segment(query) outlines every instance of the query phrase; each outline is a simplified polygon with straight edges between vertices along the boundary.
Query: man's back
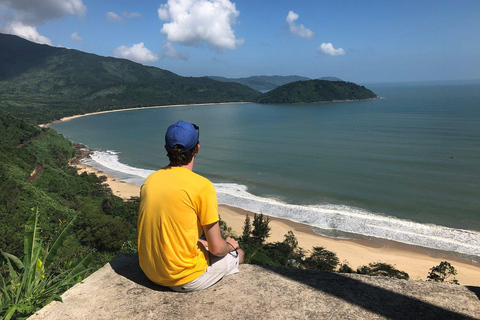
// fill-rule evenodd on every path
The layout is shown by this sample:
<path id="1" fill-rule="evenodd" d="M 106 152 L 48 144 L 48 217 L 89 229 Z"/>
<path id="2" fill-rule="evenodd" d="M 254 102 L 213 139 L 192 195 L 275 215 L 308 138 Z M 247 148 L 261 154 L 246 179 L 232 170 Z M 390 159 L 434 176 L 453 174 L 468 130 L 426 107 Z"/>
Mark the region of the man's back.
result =
<path id="1" fill-rule="evenodd" d="M 208 256 L 198 244 L 198 238 L 203 233 L 202 225 L 208 225 L 218 221 L 217 201 L 213 184 L 207 179 L 183 167 L 167 167 L 156 172 L 149 176 L 142 187 L 138 226 L 138 246 L 141 268 L 152 281 L 165 286 L 178 286 L 197 278 L 204 273 L 208 266 Z"/>

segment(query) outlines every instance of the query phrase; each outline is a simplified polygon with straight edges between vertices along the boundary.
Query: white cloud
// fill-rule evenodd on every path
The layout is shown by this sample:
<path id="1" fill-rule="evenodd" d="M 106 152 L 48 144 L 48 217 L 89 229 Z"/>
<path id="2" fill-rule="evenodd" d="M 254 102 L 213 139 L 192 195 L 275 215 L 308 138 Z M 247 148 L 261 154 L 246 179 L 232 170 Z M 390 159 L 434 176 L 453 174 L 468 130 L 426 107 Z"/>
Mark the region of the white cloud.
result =
<path id="1" fill-rule="evenodd" d="M 83 4 L 82 0 L 49 0 L 43 1 L 21 0 L 0 0 L 0 4 L 2 4 L 4 8 L 8 8 L 12 11 L 7 13 L 9 21 L 19 21 L 26 25 L 38 26 L 49 20 L 60 18 L 68 14 L 80 16 L 84 16 L 88 8 Z"/>
<path id="2" fill-rule="evenodd" d="M 289 28 L 290 32 L 303 38 L 310 39 L 314 36 L 314 32 L 307 28 L 302 24 L 298 25 L 295 24 L 295 22 L 299 17 L 299 15 L 293 11 L 290 10 L 286 18 L 286 21 Z"/>
<path id="3" fill-rule="evenodd" d="M 335 49 L 332 44 L 333 43 L 323 43 L 317 48 L 317 52 L 325 54 L 332 56 L 345 55 L 345 51 L 341 48 Z"/>
<path id="4" fill-rule="evenodd" d="M 128 18 L 126 19 L 139 18 L 143 16 L 140 13 L 136 12 L 125 12 L 125 11 L 122 13 L 123 17 Z"/>
<path id="5" fill-rule="evenodd" d="M 4 26 L 0 28 L 0 31 L 17 35 L 31 41 L 39 43 L 52 45 L 51 40 L 44 36 L 39 34 L 36 27 L 45 23 L 46 21 L 61 18 L 67 14 L 79 16 L 84 16 L 88 8 L 83 4 L 82 0 L 46 0 L 42 1 L 22 0 L 0 0 L 0 13 L 1 17 L 4 22 Z"/>
<path id="6" fill-rule="evenodd" d="M 221 51 L 228 49 L 232 50 L 244 43 L 244 39 L 237 39 L 231 26 L 236 23 L 236 19 L 240 13 L 236 8 L 235 3 L 225 0 L 170 0 L 165 4 L 160 5 L 158 11 L 158 15 L 161 20 L 169 20 L 170 22 L 164 24 L 160 32 L 167 37 L 167 41 L 171 43 L 179 43 L 187 45 L 197 45 L 205 43 L 215 49 Z"/>
<path id="7" fill-rule="evenodd" d="M 162 53 L 162 58 L 168 57 L 173 59 L 180 60 L 184 60 L 184 61 L 188 60 L 188 56 L 186 54 L 176 50 L 171 42 L 166 42 L 164 46 L 164 50 Z"/>
<path id="8" fill-rule="evenodd" d="M 112 11 L 110 11 L 106 13 L 106 19 L 109 21 L 113 22 L 124 23 L 125 21 L 124 17 L 125 18 L 127 19 L 140 18 L 142 15 L 140 13 L 136 12 L 127 12 L 125 11 L 120 15 Z"/>
<path id="9" fill-rule="evenodd" d="M 115 22 L 123 23 L 124 21 L 124 19 L 120 16 L 114 12 L 111 11 L 106 13 L 106 18 L 108 21 Z"/>
<path id="10" fill-rule="evenodd" d="M 83 40 L 83 37 L 79 36 L 77 32 L 75 32 L 70 35 L 70 36 L 72 40 L 80 41 Z"/>
<path id="11" fill-rule="evenodd" d="M 131 47 L 121 46 L 113 50 L 112 53 L 114 57 L 128 59 L 140 63 L 144 64 L 157 61 L 159 57 L 151 51 L 145 47 L 143 42 L 135 44 Z"/>
<path id="12" fill-rule="evenodd" d="M 50 39 L 46 37 L 39 34 L 35 27 L 25 25 L 20 22 L 13 22 L 6 26 L 4 31 L 11 34 L 19 36 L 23 38 L 37 43 L 44 44 L 53 45 Z"/>

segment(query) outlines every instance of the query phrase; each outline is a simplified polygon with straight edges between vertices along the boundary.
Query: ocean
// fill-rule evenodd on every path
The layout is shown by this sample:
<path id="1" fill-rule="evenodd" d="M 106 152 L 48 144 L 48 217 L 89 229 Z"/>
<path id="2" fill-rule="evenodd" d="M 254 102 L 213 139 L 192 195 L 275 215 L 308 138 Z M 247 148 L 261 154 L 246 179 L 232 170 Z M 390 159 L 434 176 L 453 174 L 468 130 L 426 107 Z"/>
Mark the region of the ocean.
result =
<path id="1" fill-rule="evenodd" d="M 96 152 L 85 162 L 113 175 L 118 179 L 140 185 L 148 174 L 168 164 L 164 144 L 164 134 L 167 126 L 180 119 L 197 124 L 200 128 L 200 151 L 193 170 L 215 183 L 220 203 L 307 224 L 322 235 L 341 238 L 378 238 L 457 253 L 475 261 L 480 262 L 480 81 L 367 85 L 381 99 L 351 102 L 278 105 L 261 105 L 252 103 L 191 106 L 134 110 L 93 115 L 50 125 L 71 140 L 85 144 Z"/>

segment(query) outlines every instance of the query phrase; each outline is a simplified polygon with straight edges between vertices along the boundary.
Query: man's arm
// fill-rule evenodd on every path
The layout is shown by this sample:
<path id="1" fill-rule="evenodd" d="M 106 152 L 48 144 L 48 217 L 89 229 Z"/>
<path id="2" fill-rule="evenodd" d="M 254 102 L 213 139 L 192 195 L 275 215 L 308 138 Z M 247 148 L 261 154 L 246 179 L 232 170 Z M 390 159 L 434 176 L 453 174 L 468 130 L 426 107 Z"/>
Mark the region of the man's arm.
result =
<path id="1" fill-rule="evenodd" d="M 239 248 L 238 242 L 232 238 L 229 237 L 225 240 L 222 238 L 218 221 L 215 223 L 203 226 L 204 232 L 206 236 L 208 244 L 208 249 L 213 255 L 222 257 L 226 255 L 230 252 L 234 250 Z"/>

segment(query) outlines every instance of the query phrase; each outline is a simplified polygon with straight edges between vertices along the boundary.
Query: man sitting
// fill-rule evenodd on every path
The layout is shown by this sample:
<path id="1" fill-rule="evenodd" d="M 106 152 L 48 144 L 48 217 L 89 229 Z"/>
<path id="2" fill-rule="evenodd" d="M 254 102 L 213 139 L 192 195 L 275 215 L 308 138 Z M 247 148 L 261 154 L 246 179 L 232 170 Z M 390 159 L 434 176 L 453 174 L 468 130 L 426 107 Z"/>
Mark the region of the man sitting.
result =
<path id="1" fill-rule="evenodd" d="M 140 266 L 148 278 L 157 284 L 170 287 L 174 291 L 186 292 L 200 290 L 210 287 L 225 276 L 238 272 L 238 265 L 244 262 L 244 251 L 240 249 L 237 241 L 229 237 L 224 240 L 220 233 L 217 198 L 213 184 L 207 179 L 193 172 L 194 160 L 200 149 L 198 126 L 180 120 L 168 128 L 165 137 L 166 148 L 170 162 L 168 166 L 153 173 L 146 179 L 141 189 L 140 206 L 138 221 L 138 251 Z M 198 238 L 205 232 L 207 242 Z"/>

